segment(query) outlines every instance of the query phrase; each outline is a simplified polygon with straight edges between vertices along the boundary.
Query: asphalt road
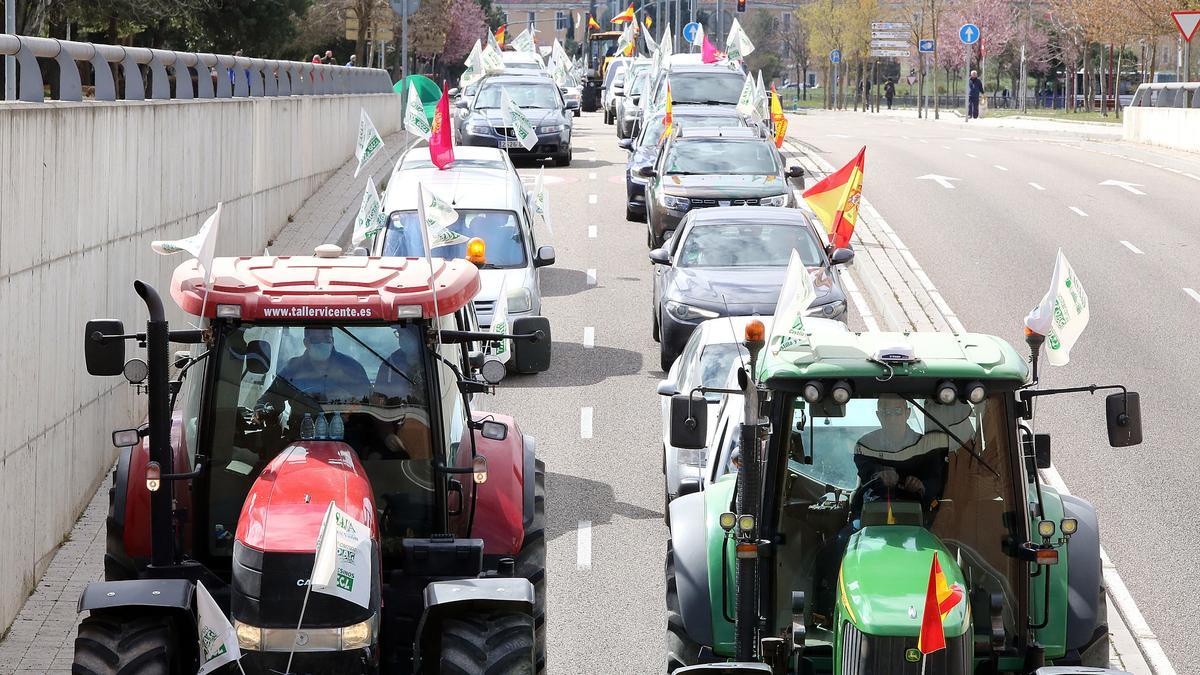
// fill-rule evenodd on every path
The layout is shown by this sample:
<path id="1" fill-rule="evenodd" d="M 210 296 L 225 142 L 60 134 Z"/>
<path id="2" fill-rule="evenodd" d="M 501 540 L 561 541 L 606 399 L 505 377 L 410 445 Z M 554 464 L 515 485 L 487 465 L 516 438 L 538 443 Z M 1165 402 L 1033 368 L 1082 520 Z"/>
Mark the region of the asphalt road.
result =
<path id="1" fill-rule="evenodd" d="M 1053 434 L 1053 461 L 1072 492 L 1094 502 L 1100 513 L 1103 544 L 1177 671 L 1200 674 L 1200 639 L 1194 637 L 1200 614 L 1195 598 L 1200 575 L 1196 500 L 1195 457 L 1200 421 L 1194 410 L 1200 366 L 1192 350 L 1200 323 L 1200 268 L 1195 257 L 1200 247 L 1200 156 L 1112 141 L 1091 141 L 1066 133 L 1022 131 L 954 121 L 933 121 L 849 113 L 815 113 L 794 120 L 788 132 L 838 167 L 867 145 L 864 194 L 906 243 L 968 330 L 998 334 L 1021 346 L 1022 319 L 1046 292 L 1057 249 L 1062 248 L 1088 292 L 1092 319 L 1065 368 L 1043 367 L 1045 386 L 1121 383 L 1141 393 L 1145 441 L 1139 446 L 1114 450 L 1107 445 L 1102 397 L 1082 394 L 1045 399 L 1039 404 L 1038 431 Z"/>

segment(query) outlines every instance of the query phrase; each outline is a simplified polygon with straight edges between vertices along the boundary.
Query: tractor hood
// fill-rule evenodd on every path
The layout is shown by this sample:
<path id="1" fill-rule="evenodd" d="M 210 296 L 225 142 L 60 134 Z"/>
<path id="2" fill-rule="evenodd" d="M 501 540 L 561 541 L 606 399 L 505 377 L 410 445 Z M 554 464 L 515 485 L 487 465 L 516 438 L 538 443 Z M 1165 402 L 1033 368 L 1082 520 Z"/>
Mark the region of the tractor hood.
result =
<path id="1" fill-rule="evenodd" d="M 851 537 L 842 562 L 839 583 L 839 612 L 864 634 L 883 636 L 915 636 L 919 634 L 933 556 L 935 551 L 948 585 L 958 584 L 966 593 L 967 587 L 955 558 L 937 537 L 922 527 L 900 525 L 866 526 Z M 943 622 L 946 638 L 958 636 L 968 630 L 970 619 L 967 598 L 963 598 L 949 613 Z"/>

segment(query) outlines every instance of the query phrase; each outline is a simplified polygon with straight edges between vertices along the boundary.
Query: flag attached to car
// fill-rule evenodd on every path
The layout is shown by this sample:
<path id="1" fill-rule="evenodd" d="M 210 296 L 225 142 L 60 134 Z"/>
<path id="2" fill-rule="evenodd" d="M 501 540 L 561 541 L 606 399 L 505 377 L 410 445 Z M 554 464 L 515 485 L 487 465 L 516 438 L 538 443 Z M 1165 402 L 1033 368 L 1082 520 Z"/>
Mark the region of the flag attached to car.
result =
<path id="1" fill-rule="evenodd" d="M 371 533 L 368 527 L 340 509 L 331 501 L 322 521 L 310 583 L 310 591 L 342 598 L 365 608 L 370 607 L 372 584 L 372 552 Z"/>
<path id="2" fill-rule="evenodd" d="M 771 119 L 774 125 L 774 138 L 776 147 L 781 148 L 785 138 L 788 123 L 781 104 L 778 94 L 772 85 L 771 94 L 771 101 L 770 105 Z"/>
<path id="3" fill-rule="evenodd" d="M 659 140 L 667 138 L 672 131 L 673 126 L 672 97 L 669 78 L 666 84 L 664 123 L 663 130 Z"/>
<path id="4" fill-rule="evenodd" d="M 541 166 L 537 175 L 534 188 L 530 197 L 531 203 L 530 205 L 535 215 L 540 215 L 548 230 L 553 233 L 549 212 L 549 200 L 544 177 L 545 167 Z"/>
<path id="5" fill-rule="evenodd" d="M 436 107 L 431 127 L 431 134 L 429 140 L 429 149 L 431 160 L 440 170 L 446 169 L 454 160 L 453 141 L 451 133 L 449 100 L 447 91 L 443 82 L 442 94 Z"/>
<path id="6" fill-rule="evenodd" d="M 835 248 L 848 248 L 858 219 L 865 163 L 865 147 L 863 147 L 854 159 L 837 171 L 821 180 L 803 193 L 804 200 L 819 218 Z"/>
<path id="7" fill-rule="evenodd" d="M 526 151 L 531 151 L 536 145 L 538 141 L 535 127 L 517 104 L 512 99 L 506 89 L 501 89 L 501 113 L 506 126 L 511 129 L 513 137 Z"/>
<path id="8" fill-rule="evenodd" d="M 407 93 L 403 126 L 406 131 L 427 141 L 431 138 L 431 126 L 426 114 L 419 95 L 414 84 L 410 81 Z"/>
<path id="9" fill-rule="evenodd" d="M 522 52 L 534 52 L 536 48 L 533 34 L 531 29 L 526 29 L 520 33 L 517 37 L 512 40 L 511 46 L 515 51 Z"/>
<path id="10" fill-rule="evenodd" d="M 953 609 L 961 603 L 965 594 L 961 586 L 957 584 L 949 585 L 939 563 L 936 550 L 933 556 L 927 587 L 918 640 L 918 650 L 924 655 L 930 654 L 946 647 L 943 623 Z"/>
<path id="11" fill-rule="evenodd" d="M 731 61 L 736 61 L 741 60 L 755 51 L 755 47 L 741 26 L 738 20 L 734 17 L 726 42 L 727 58 Z"/>
<path id="12" fill-rule="evenodd" d="M 1087 326 L 1090 316 L 1088 298 L 1079 279 L 1060 248 L 1053 271 L 1051 286 L 1039 304 L 1030 312 L 1025 321 L 1026 327 L 1031 331 L 1046 337 L 1047 360 L 1051 365 L 1060 366 L 1069 364 L 1069 352 Z"/>
<path id="13" fill-rule="evenodd" d="M 796 250 L 792 249 L 784 281 L 778 297 L 766 346 L 772 353 L 776 354 L 805 340 L 804 317 L 808 309 L 816 298 L 816 291 L 809 271 Z"/>
<path id="14" fill-rule="evenodd" d="M 426 239 L 427 249 L 431 250 L 436 248 L 463 243 L 467 241 L 467 237 L 449 228 L 459 220 L 459 214 L 448 201 L 440 197 L 430 190 L 419 185 L 420 197 L 420 215 L 423 226 L 423 235 Z"/>
<path id="15" fill-rule="evenodd" d="M 384 145 L 382 139 L 365 109 L 360 109 L 360 123 L 356 145 L 356 156 L 359 162 L 353 177 L 356 178 L 364 165 L 370 162 Z"/>
<path id="16" fill-rule="evenodd" d="M 466 68 L 460 78 L 460 86 L 465 87 L 478 82 L 485 74 L 482 45 L 480 40 L 476 40 L 474 45 L 464 62 Z"/>
<path id="17" fill-rule="evenodd" d="M 357 245 L 378 234 L 386 225 L 387 217 L 382 208 L 382 203 L 372 176 L 368 178 L 362 201 L 354 224 L 351 245 Z"/>
<path id="18" fill-rule="evenodd" d="M 502 50 L 505 44 L 505 39 L 506 25 L 501 25 L 495 32 L 491 40 L 493 41 L 497 50 Z"/>
<path id="19" fill-rule="evenodd" d="M 241 657 L 239 645 L 234 627 L 214 599 L 201 582 L 197 582 L 195 599 L 197 611 L 197 628 L 199 644 L 199 664 L 198 675 L 204 675 L 218 669 L 223 665 L 239 661 Z"/>
<path id="20" fill-rule="evenodd" d="M 496 301 L 490 329 L 491 333 L 504 335 L 508 333 L 508 302 L 507 277 L 503 277 Z M 508 363 L 511 355 L 507 339 L 499 339 L 489 345 L 490 355 L 503 363 Z"/>
<path id="21" fill-rule="evenodd" d="M 198 232 L 193 236 L 177 240 L 160 240 L 152 241 L 151 246 L 153 250 L 161 255 L 168 255 L 183 251 L 191 254 L 198 262 L 200 266 L 204 271 L 206 287 L 212 282 L 212 263 L 215 256 L 215 247 L 219 229 L 222 209 L 222 203 L 218 202 L 216 209 L 204 223 Z"/>
<path id="22" fill-rule="evenodd" d="M 756 100 L 756 91 L 753 77 L 747 71 L 746 76 L 736 107 L 737 112 L 747 118 L 756 119 L 759 117 L 761 112 Z"/>
<path id="23" fill-rule="evenodd" d="M 504 63 L 499 50 L 494 45 L 490 44 L 483 49 L 481 54 L 481 58 L 484 74 L 492 74 L 502 72 L 505 68 Z"/>

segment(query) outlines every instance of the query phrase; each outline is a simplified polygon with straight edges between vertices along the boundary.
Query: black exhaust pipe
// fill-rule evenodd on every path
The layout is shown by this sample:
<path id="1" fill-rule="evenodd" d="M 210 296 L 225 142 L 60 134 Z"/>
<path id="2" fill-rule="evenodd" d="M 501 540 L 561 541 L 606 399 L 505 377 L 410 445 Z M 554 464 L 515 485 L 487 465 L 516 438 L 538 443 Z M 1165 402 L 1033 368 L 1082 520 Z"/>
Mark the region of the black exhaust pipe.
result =
<path id="1" fill-rule="evenodd" d="M 159 466 L 163 475 L 174 475 L 173 452 L 170 442 L 171 414 L 169 403 L 169 360 L 170 340 L 169 329 L 161 299 L 157 291 L 147 283 L 137 279 L 134 283 L 135 292 L 143 299 L 149 314 L 146 332 L 147 377 L 149 458 Z M 151 493 L 151 541 L 152 545 L 151 566 L 160 567 L 177 564 L 173 515 L 173 480 L 161 480 L 158 489 Z"/>

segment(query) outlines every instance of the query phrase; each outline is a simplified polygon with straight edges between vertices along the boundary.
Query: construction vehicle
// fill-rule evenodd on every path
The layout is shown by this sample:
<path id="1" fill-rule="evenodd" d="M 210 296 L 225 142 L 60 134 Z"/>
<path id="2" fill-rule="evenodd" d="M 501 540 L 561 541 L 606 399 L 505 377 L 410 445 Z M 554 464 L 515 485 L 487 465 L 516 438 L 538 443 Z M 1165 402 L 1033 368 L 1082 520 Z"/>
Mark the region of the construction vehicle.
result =
<path id="1" fill-rule="evenodd" d="M 666 559 L 668 673 L 832 673 L 836 675 L 907 674 L 1030 673 L 1047 666 L 1108 667 L 1109 629 L 1096 511 L 1088 502 L 1048 485 L 1040 471 L 1050 469 L 1050 436 L 1034 432 L 1034 399 L 1061 394 L 1115 390 L 1105 401 L 1109 443 L 1116 448 L 1141 443 L 1140 397 L 1119 385 L 1037 389 L 1037 358 L 1045 337 L 1029 333 L 1029 362 L 999 337 L 969 333 L 847 333 L 804 331 L 765 340 L 762 324 L 749 324 L 743 342 L 751 353 L 730 393 L 745 397 L 745 419 L 737 449 L 714 462 L 729 472 L 701 491 L 679 497 L 669 504 L 671 536 Z M 672 396 L 671 444 L 683 448 L 704 448 L 708 409 L 700 389 Z M 941 629 L 946 647 L 926 654 L 918 646 L 935 562 L 942 569 L 931 630 Z"/>
<path id="2" fill-rule="evenodd" d="M 147 423 L 112 435 L 120 451 L 110 494 L 104 581 L 88 584 L 78 607 L 85 612 L 75 645 L 75 673 L 197 673 L 197 584 L 201 582 L 235 627 L 243 672 L 252 673 L 541 673 L 545 662 L 545 566 L 544 465 L 535 456 L 535 442 L 508 416 L 471 410 L 472 398 L 491 387 L 476 378 L 484 343 L 507 339 L 521 372 L 541 372 L 550 366 L 550 327 L 542 316 L 516 318 L 508 334 L 478 332 L 471 301 L 480 287 L 479 268 L 464 260 L 347 256 L 328 244 L 311 256 L 216 258 L 210 284 L 194 259 L 175 269 L 170 294 L 183 312 L 198 318 L 199 328 L 171 329 L 160 295 L 146 282 L 134 284 L 150 315 L 144 331 L 126 333 L 121 320 L 89 320 L 84 337 L 87 371 L 96 376 L 124 375 L 148 396 Z M 370 530 L 371 559 L 368 600 L 361 605 L 308 589 L 322 518 L 331 502 Z M 145 355 L 126 360 L 126 341 L 145 346 Z M 188 345 L 191 350 L 170 356 L 171 344 Z"/>
<path id="3" fill-rule="evenodd" d="M 601 95 L 607 66 L 615 52 L 622 31 L 599 31 L 589 33 L 583 48 L 584 81 L 581 97 L 582 111 L 593 112 L 601 108 Z"/>

